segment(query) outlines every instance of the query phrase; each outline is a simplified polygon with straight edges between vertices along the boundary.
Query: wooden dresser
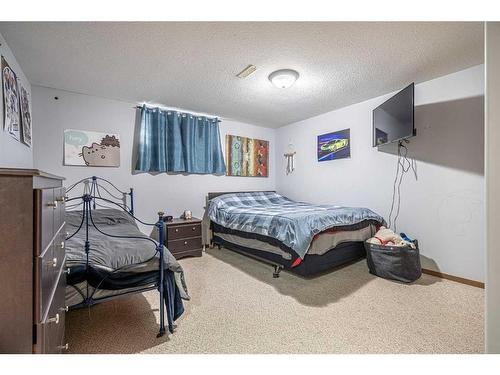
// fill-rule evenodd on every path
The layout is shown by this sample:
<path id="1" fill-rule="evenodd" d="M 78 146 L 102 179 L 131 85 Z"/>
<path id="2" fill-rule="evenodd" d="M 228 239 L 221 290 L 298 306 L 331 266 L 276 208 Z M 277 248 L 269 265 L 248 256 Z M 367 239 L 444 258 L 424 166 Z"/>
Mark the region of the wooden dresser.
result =
<path id="1" fill-rule="evenodd" d="M 194 218 L 189 220 L 181 219 L 175 219 L 172 221 L 166 223 L 166 232 L 165 245 L 174 256 L 177 259 L 189 256 L 202 256 L 203 247 L 202 242 L 202 235 L 201 220 Z"/>
<path id="2" fill-rule="evenodd" d="M 65 191 L 62 185 L 62 178 L 36 170 L 0 168 L 0 205 L 1 209 L 0 222 L 0 284 L 2 288 L 0 294 L 0 353 L 60 353 L 67 348 L 64 338 L 66 305 L 65 299 L 66 276 L 64 243 L 66 238 L 64 199 Z"/>

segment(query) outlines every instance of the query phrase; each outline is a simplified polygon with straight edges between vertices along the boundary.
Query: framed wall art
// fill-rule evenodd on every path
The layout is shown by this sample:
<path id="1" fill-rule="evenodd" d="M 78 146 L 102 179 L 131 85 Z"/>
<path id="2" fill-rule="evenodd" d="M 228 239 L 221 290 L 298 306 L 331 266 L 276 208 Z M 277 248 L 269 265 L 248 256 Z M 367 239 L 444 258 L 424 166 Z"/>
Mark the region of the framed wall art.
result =
<path id="1" fill-rule="evenodd" d="M 250 138 L 232 135 L 226 135 L 226 175 L 231 176 L 258 177 L 268 177 L 269 167 L 269 142 L 264 140 Z"/>
<path id="2" fill-rule="evenodd" d="M 71 166 L 113 167 L 120 167 L 120 143 L 119 136 L 115 134 L 78 130 L 69 129 L 64 131 L 64 165 Z"/>
<path id="3" fill-rule="evenodd" d="M 346 129 L 338 131 L 317 136 L 317 155 L 318 161 L 322 161 L 333 160 L 344 158 L 348 158 L 351 156 L 350 149 L 351 144 L 350 133 L 350 129 Z"/>
<path id="4" fill-rule="evenodd" d="M 4 57 L 2 55 L 1 60 L 2 84 L 4 119 L 4 130 L 15 139 L 19 141 L 21 135 L 20 131 L 21 127 L 20 107 L 19 98 L 19 88 L 17 80 L 17 76 L 13 70 L 12 70 Z"/>

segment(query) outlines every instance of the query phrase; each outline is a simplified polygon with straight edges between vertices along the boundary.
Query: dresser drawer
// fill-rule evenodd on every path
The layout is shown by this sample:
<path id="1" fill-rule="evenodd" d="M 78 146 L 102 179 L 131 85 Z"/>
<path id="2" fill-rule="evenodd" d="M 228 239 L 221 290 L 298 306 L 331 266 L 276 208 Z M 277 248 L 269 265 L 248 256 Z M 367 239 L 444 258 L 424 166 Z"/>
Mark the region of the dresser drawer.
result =
<path id="1" fill-rule="evenodd" d="M 53 207 L 53 228 L 54 232 L 58 230 L 63 224 L 65 220 L 65 188 L 57 188 L 53 189 L 53 199 L 55 203 L 55 207 Z"/>
<path id="2" fill-rule="evenodd" d="M 39 255 L 43 253 L 54 236 L 54 231 L 59 228 L 54 228 L 54 213 L 57 203 L 54 199 L 54 189 L 48 187 L 47 189 L 37 190 L 37 201 L 39 213 L 39 217 L 37 221 L 40 225 L 35 230 L 40 232 L 38 234 L 40 247 L 35 255 Z"/>
<path id="3" fill-rule="evenodd" d="M 58 232 L 55 234 L 52 245 L 52 256 L 53 260 L 56 259 L 55 263 L 57 264 L 56 268 L 59 269 L 61 264 L 65 257 L 65 252 L 66 230 L 64 222 L 60 227 Z"/>
<path id="4" fill-rule="evenodd" d="M 201 236 L 201 227 L 200 223 L 192 223 L 194 224 L 185 225 L 171 226 L 167 226 L 167 237 L 169 241 L 178 239 Z"/>
<path id="5" fill-rule="evenodd" d="M 169 251 L 173 254 L 179 252 L 198 249 L 202 249 L 202 241 L 201 237 L 197 237 L 195 238 L 191 238 L 179 240 L 169 240 L 167 244 L 167 247 Z"/>
<path id="6" fill-rule="evenodd" d="M 65 300 L 66 276 L 65 272 L 60 272 L 55 291 L 49 307 L 48 313 L 39 325 L 37 341 L 36 345 L 37 349 L 36 351 L 42 353 L 62 353 L 64 346 L 64 340 L 65 318 L 66 309 Z"/>
<path id="7" fill-rule="evenodd" d="M 37 289 L 36 294 L 37 292 L 39 302 L 38 307 L 36 310 L 35 318 L 41 320 L 46 314 L 50 305 L 53 291 L 61 271 L 65 271 L 65 259 L 64 254 L 60 255 L 55 245 L 52 243 L 46 252 L 43 257 L 38 257 L 37 260 L 38 276 L 39 274 Z"/>

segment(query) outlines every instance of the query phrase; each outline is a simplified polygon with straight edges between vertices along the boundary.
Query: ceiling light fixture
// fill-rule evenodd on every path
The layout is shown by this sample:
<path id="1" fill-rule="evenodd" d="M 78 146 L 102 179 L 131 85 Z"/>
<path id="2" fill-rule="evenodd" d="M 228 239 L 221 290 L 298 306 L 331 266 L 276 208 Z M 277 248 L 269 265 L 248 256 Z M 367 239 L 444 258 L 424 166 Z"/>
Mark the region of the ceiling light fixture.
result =
<path id="1" fill-rule="evenodd" d="M 297 71 L 290 69 L 283 69 L 272 72 L 268 77 L 272 84 L 277 87 L 283 89 L 291 87 L 299 77 L 299 73 Z"/>
<path id="2" fill-rule="evenodd" d="M 247 77 L 256 71 L 257 67 L 253 65 L 249 65 L 239 73 L 236 76 L 239 78 L 245 78 Z"/>

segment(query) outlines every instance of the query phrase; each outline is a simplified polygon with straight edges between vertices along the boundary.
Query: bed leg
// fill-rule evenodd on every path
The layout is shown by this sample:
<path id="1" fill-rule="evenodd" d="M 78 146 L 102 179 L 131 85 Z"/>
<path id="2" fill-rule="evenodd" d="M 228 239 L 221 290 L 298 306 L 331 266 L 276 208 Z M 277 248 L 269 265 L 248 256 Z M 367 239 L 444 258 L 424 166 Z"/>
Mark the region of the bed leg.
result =
<path id="1" fill-rule="evenodd" d="M 283 269 L 283 267 L 278 265 L 275 265 L 274 267 L 273 278 L 279 278 L 281 270 Z"/>
<path id="2" fill-rule="evenodd" d="M 159 233 L 158 249 L 160 257 L 159 261 L 160 277 L 159 284 L 160 304 L 159 308 L 160 312 L 160 323 L 159 332 L 157 335 L 158 338 L 162 337 L 165 333 L 164 308 L 165 310 L 164 299 L 164 238 L 164 231 L 163 212 L 158 212 L 159 219 L 157 225 Z"/>

